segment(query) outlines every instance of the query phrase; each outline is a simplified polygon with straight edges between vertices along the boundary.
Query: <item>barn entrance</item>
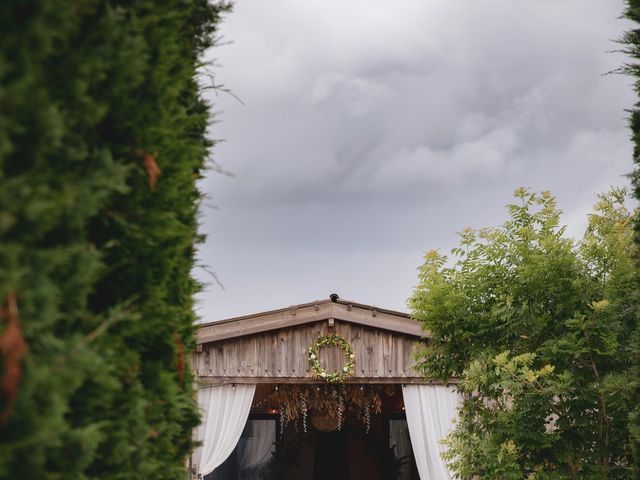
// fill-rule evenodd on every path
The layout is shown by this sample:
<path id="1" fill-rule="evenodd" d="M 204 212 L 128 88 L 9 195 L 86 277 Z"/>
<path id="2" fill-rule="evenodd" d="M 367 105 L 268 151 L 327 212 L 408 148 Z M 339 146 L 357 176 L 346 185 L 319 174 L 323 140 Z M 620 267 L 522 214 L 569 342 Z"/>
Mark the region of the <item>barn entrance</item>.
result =
<path id="1" fill-rule="evenodd" d="M 209 480 L 302 480 L 418 480 L 419 476 L 411 447 L 400 385 L 342 385 L 338 386 L 318 385 L 291 386 L 287 385 L 258 385 L 249 418 L 236 448 L 223 464 L 204 479 Z M 308 405 L 300 405 L 299 398 L 305 398 Z M 293 413 L 294 408 L 303 410 Z"/>

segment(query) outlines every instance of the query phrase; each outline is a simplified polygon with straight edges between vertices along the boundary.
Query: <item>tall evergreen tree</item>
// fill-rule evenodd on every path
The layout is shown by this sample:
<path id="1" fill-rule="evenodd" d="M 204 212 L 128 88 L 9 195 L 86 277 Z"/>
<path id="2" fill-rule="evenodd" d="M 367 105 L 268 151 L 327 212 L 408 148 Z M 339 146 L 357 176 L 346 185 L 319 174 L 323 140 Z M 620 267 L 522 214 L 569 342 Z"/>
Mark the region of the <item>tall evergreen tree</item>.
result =
<path id="1" fill-rule="evenodd" d="M 195 184 L 203 169 L 212 143 L 204 136 L 210 112 L 200 96 L 196 76 L 202 51 L 212 44 L 212 36 L 227 5 L 198 0 L 134 1 L 67 0 L 52 2 L 37 0 L 0 1 L 0 273 L 0 479 L 168 479 L 183 478 L 193 428 L 198 422 L 187 359 L 193 346 L 193 295 L 199 285 L 190 277 L 198 235 L 196 214 L 200 196 Z"/>
<path id="2" fill-rule="evenodd" d="M 640 0 L 626 0 L 627 7 L 625 11 L 626 18 L 632 22 L 632 28 L 622 37 L 622 42 L 625 46 L 625 50 L 631 61 L 622 68 L 623 72 L 633 77 L 635 93 L 640 97 Z M 640 201 L 640 102 L 637 102 L 630 111 L 629 125 L 632 133 L 634 170 L 631 176 L 635 198 Z M 633 360 L 632 374 L 636 398 L 640 398 L 640 324 L 637 320 L 640 315 L 640 307 L 636 319 L 636 328 L 634 333 L 630 338 L 628 353 Z M 634 441 L 634 447 L 638 464 L 636 464 L 636 478 L 640 478 L 640 401 L 630 416 L 629 429 Z M 636 244 L 640 246 L 640 215 L 635 220 Z M 636 293 L 640 305 L 640 283 Z M 640 271 L 640 254 L 637 254 L 637 266 Z"/>

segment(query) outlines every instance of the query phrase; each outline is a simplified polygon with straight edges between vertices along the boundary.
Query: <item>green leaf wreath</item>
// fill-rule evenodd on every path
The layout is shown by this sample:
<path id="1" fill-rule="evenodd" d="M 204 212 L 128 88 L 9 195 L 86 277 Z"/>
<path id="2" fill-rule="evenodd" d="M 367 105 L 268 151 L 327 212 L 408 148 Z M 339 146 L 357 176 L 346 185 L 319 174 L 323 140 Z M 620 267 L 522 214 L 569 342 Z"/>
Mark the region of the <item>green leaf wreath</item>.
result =
<path id="1" fill-rule="evenodd" d="M 325 336 L 321 336 L 313 343 L 309 349 L 309 359 L 310 367 L 314 377 L 323 379 L 329 383 L 342 383 L 346 377 L 352 374 L 355 368 L 355 354 L 351 345 L 347 340 L 340 336 L 335 334 Z M 345 363 L 339 371 L 328 372 L 320 365 L 318 353 L 321 348 L 326 346 L 336 346 L 343 350 Z"/>

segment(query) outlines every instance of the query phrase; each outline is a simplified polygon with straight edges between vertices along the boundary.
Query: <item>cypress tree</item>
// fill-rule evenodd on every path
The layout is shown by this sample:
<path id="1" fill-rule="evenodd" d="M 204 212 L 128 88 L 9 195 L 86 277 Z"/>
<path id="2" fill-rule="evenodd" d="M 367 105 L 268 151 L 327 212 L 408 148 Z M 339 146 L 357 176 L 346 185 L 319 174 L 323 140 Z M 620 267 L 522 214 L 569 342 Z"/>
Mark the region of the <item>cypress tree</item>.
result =
<path id="1" fill-rule="evenodd" d="M 623 35 L 622 42 L 625 46 L 625 52 L 630 58 L 630 62 L 623 66 L 621 71 L 633 77 L 635 93 L 640 96 L 640 0 L 626 0 L 625 17 L 632 22 L 632 28 Z M 635 199 L 640 200 L 640 100 L 633 107 L 630 111 L 629 123 L 633 148 L 634 171 L 631 176 Z M 640 398 L 640 323 L 636 322 L 640 313 L 637 309 L 635 334 L 630 337 L 628 352 L 633 361 L 632 373 L 634 380 L 636 398 Z M 640 459 L 640 401 L 630 416 L 629 428 L 636 459 Z M 635 221 L 636 245 L 640 245 L 640 216 L 636 215 Z M 640 478 L 640 463 L 635 464 L 634 478 Z M 635 293 L 640 303 L 640 282 Z M 636 253 L 638 269 L 640 270 L 640 255 Z"/>
<path id="2" fill-rule="evenodd" d="M 212 37 L 227 5 L 198 0 L 134 1 L 64 0 L 59 2 L 11 0 L 0 5 L 0 290 L 0 479 L 85 479 L 174 479 L 185 475 L 185 459 L 191 448 L 191 430 L 198 422 L 187 361 L 193 346 L 194 320 L 192 297 L 199 287 L 190 275 L 197 241 L 197 208 L 200 195 L 195 184 L 203 169 L 212 144 L 205 136 L 209 108 L 199 95 L 196 71 L 203 50 L 212 44 Z"/>

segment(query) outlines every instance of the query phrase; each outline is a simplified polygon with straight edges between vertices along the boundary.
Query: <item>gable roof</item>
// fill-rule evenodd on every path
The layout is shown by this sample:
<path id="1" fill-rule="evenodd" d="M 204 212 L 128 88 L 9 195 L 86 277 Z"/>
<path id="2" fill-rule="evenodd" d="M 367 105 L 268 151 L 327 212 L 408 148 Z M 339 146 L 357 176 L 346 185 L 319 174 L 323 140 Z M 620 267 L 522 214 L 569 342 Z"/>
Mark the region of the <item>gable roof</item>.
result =
<path id="1" fill-rule="evenodd" d="M 296 305 L 285 308 L 198 325 L 197 344 L 212 342 L 305 324 L 330 319 L 362 325 L 422 338 L 428 336 L 418 321 L 411 318 L 408 314 L 340 299 L 332 296 L 334 298 Z"/>

